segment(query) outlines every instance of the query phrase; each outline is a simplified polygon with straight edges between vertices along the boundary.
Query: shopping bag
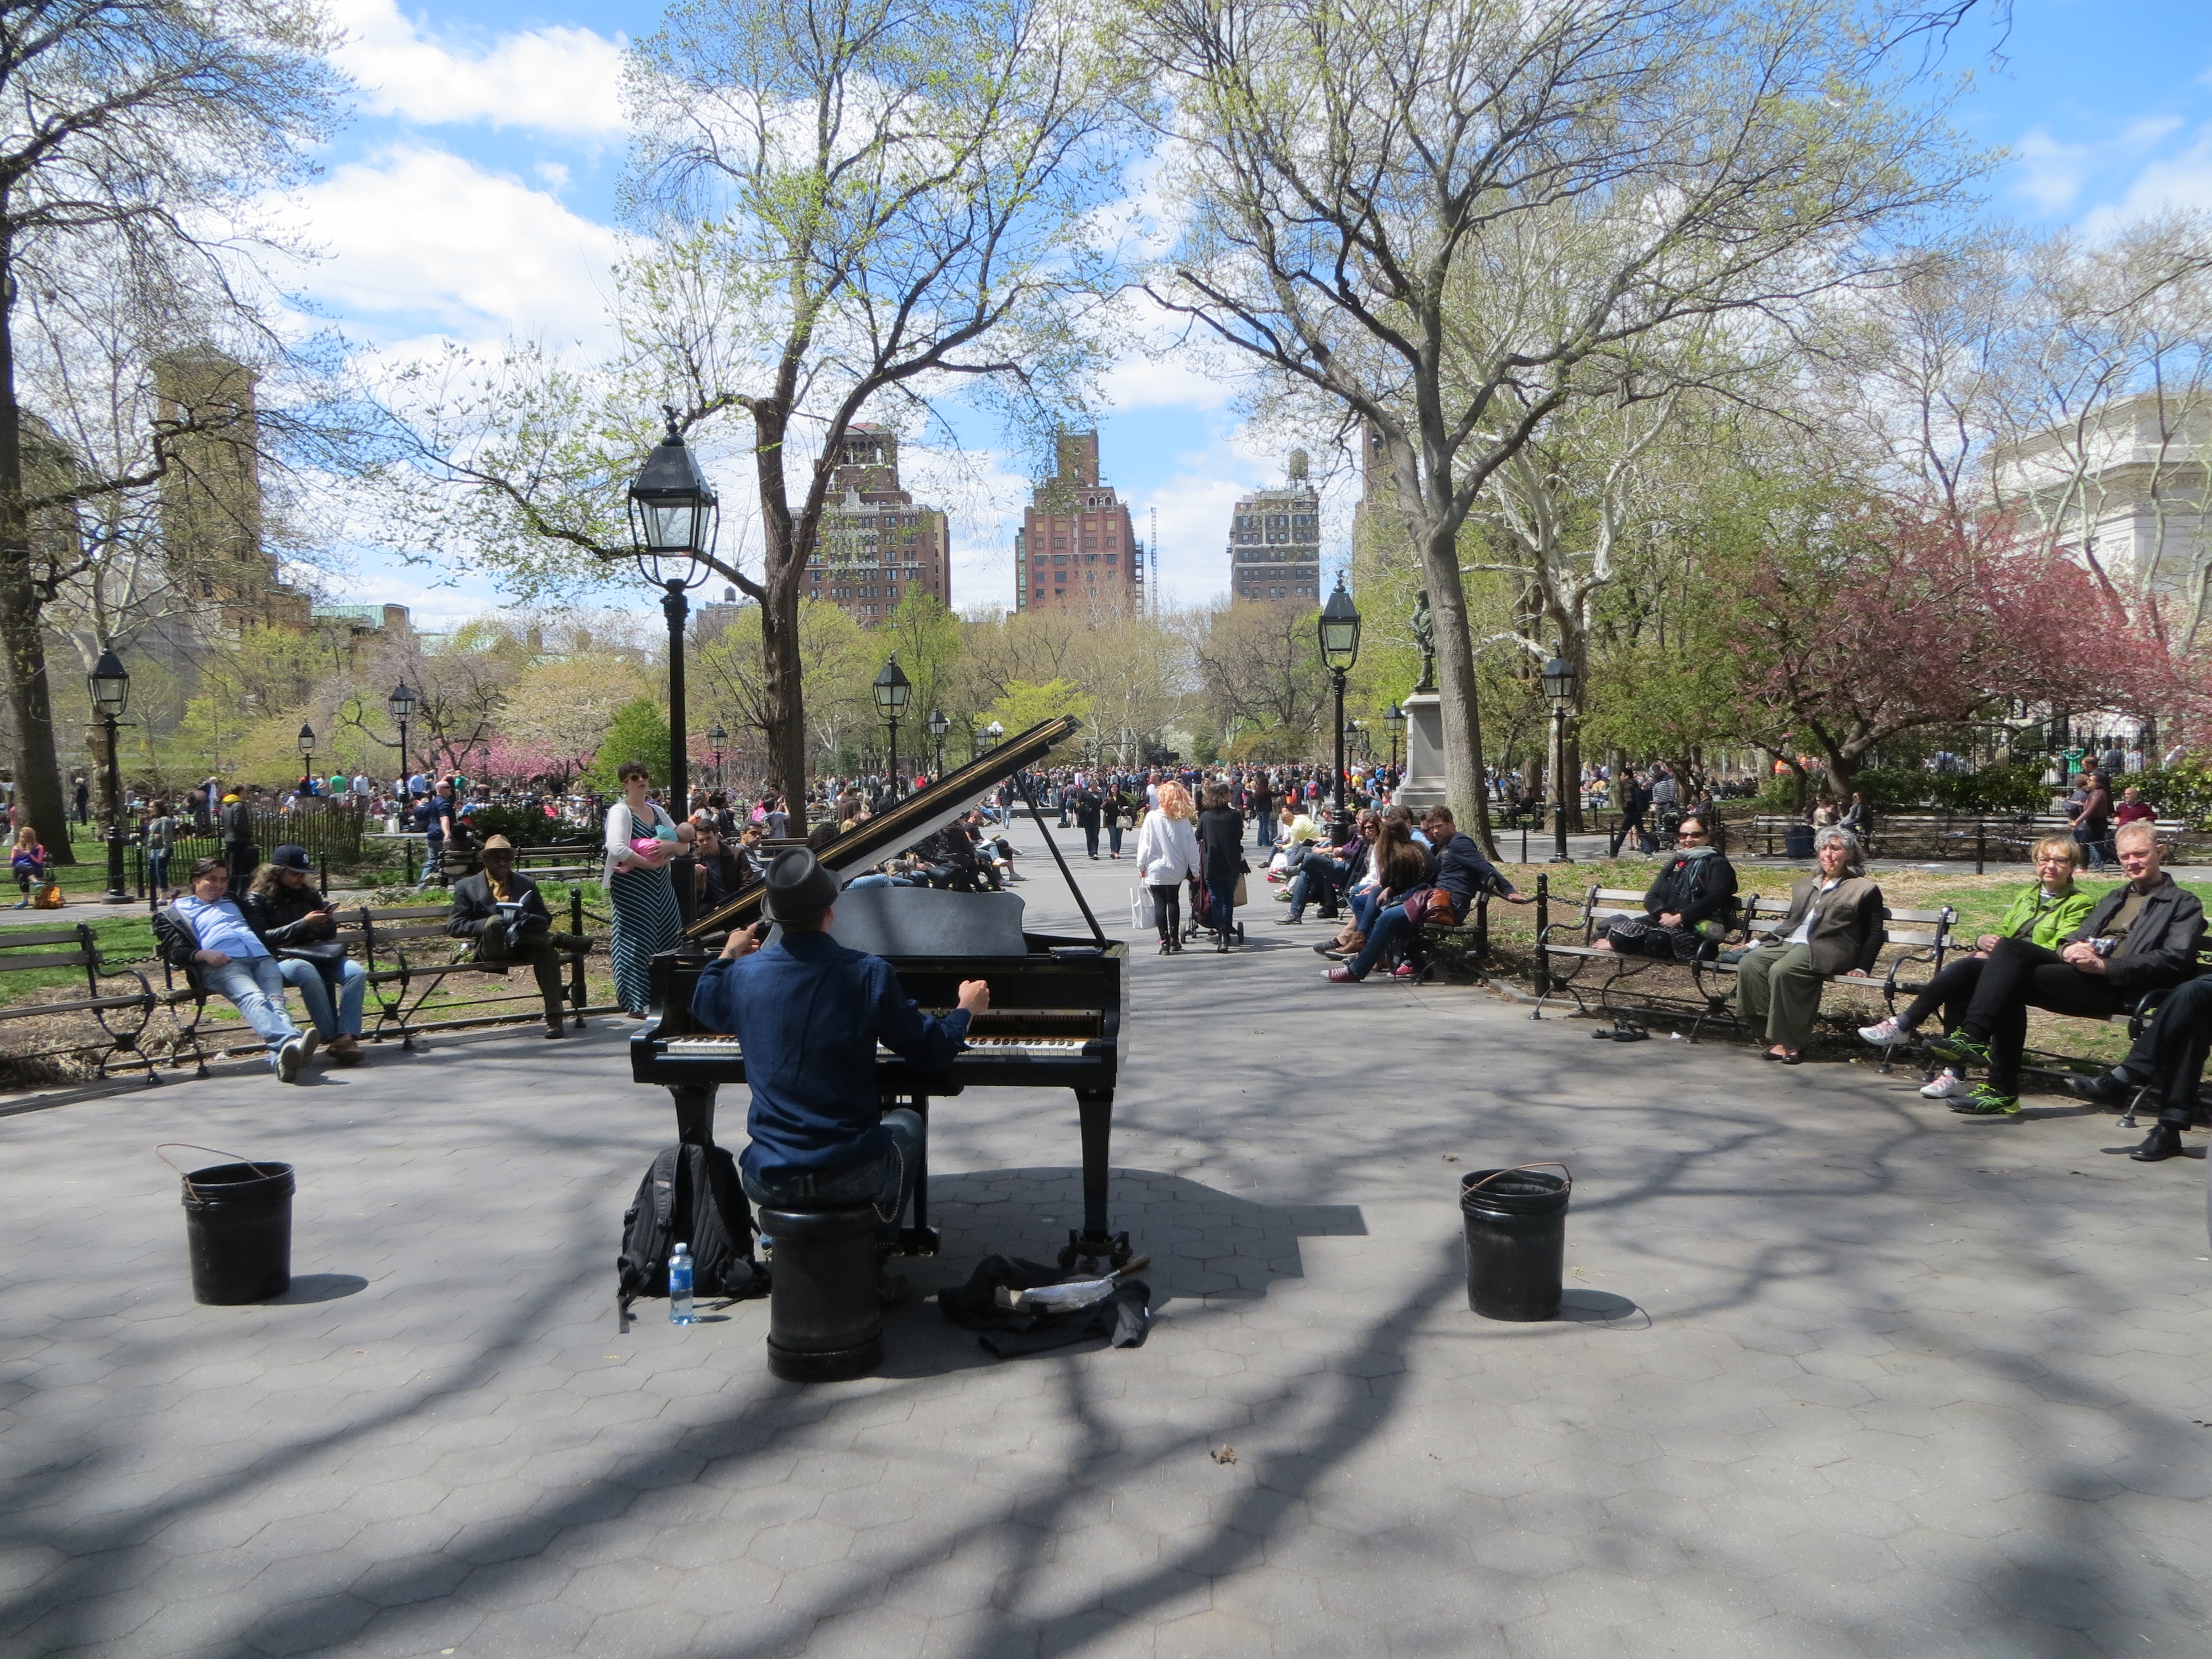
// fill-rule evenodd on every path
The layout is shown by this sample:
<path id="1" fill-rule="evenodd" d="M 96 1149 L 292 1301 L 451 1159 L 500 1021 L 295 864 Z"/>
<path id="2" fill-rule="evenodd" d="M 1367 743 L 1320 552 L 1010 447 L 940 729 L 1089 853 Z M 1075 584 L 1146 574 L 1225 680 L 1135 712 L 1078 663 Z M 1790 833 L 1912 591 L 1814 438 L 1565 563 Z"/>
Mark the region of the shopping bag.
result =
<path id="1" fill-rule="evenodd" d="M 1139 884 L 1130 889 L 1130 895 L 1133 929 L 1156 928 L 1158 925 L 1158 910 L 1157 902 L 1149 887 Z"/>

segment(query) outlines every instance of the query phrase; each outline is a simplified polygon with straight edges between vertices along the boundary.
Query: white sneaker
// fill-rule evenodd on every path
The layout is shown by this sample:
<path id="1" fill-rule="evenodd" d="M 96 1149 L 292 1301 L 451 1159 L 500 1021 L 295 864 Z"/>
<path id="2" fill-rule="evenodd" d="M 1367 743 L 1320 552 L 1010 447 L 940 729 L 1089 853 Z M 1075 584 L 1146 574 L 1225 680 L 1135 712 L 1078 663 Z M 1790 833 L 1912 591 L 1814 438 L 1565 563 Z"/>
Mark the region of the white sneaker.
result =
<path id="1" fill-rule="evenodd" d="M 1967 1085 L 1959 1074 L 1947 1069 L 1921 1088 L 1918 1092 L 1922 1097 L 1932 1099 L 1944 1099 L 1964 1091 Z"/>
<path id="2" fill-rule="evenodd" d="M 1894 1018 L 1888 1018 L 1875 1024 L 1858 1029 L 1857 1034 L 1862 1040 L 1872 1045 L 1887 1047 L 1905 1040 L 1911 1034 L 1899 1026 Z"/>

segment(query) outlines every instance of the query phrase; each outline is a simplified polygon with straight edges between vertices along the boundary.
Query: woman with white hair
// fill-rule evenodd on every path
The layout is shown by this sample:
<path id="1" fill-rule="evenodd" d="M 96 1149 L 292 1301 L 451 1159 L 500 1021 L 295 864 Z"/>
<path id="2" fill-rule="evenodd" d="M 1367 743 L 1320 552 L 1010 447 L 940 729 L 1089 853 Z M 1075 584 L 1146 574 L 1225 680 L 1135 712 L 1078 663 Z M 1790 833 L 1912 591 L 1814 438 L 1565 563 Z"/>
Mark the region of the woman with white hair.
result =
<path id="1" fill-rule="evenodd" d="M 1817 1017 L 1824 981 L 1835 975 L 1863 976 L 1873 965 L 1882 943 L 1883 896 L 1866 873 L 1861 845 L 1851 833 L 1832 826 L 1818 832 L 1814 842 L 1819 870 L 1796 883 L 1790 910 L 1768 939 L 1749 950 L 1739 963 L 1739 1010 L 1745 1026 L 1763 1031 L 1766 1043 L 1762 1057 L 1789 1065 L 1798 1065 Z"/>

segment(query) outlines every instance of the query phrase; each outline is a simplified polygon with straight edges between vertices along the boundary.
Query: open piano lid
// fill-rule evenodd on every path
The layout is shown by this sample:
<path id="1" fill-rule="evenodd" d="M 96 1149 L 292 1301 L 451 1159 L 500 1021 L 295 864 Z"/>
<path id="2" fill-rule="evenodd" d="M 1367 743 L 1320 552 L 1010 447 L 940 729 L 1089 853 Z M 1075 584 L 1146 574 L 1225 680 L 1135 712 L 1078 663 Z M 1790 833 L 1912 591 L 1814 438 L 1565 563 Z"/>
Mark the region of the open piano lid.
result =
<path id="1" fill-rule="evenodd" d="M 999 784 L 1035 764 L 1080 729 L 1079 720 L 1065 715 L 1029 729 L 836 838 L 817 851 L 820 862 L 844 880 L 923 840 L 959 818 Z M 720 909 L 703 916 L 684 931 L 694 940 L 752 923 L 759 916 L 765 888 L 755 883 Z"/>

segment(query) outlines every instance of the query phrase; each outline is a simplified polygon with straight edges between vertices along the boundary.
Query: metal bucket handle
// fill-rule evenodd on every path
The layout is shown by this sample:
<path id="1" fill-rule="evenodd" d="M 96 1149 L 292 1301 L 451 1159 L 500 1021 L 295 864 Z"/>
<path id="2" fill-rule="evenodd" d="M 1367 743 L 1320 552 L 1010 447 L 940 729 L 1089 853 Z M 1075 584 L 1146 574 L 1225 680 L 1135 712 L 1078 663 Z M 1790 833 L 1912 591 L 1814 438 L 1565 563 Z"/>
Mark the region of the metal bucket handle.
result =
<path id="1" fill-rule="evenodd" d="M 167 1150 L 173 1147 L 208 1152 L 243 1164 L 266 1178 L 274 1172 L 276 1166 L 272 1164 L 270 1171 L 264 1173 L 258 1163 L 234 1153 L 191 1143 L 161 1143 L 154 1149 L 159 1158 L 182 1176 L 185 1189 L 197 1201 L 206 1202 L 192 1183 L 190 1172 L 182 1170 L 165 1156 Z"/>
<path id="2" fill-rule="evenodd" d="M 1559 1160 L 1540 1160 L 1498 1170 L 1464 1188 L 1467 1192 L 1478 1191 L 1503 1175 L 1541 1167 L 1557 1167 L 1565 1172 L 1566 1191 L 1571 1197 L 1573 1182 L 1571 1170 L 1565 1163 Z"/>

